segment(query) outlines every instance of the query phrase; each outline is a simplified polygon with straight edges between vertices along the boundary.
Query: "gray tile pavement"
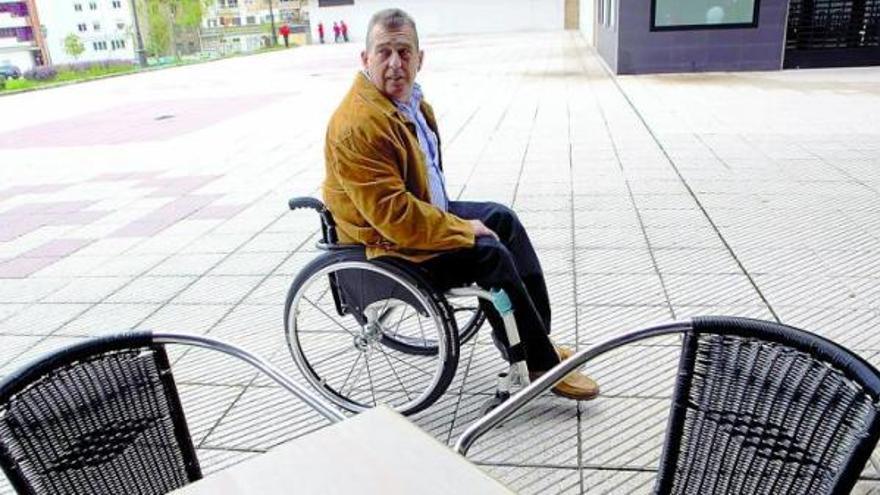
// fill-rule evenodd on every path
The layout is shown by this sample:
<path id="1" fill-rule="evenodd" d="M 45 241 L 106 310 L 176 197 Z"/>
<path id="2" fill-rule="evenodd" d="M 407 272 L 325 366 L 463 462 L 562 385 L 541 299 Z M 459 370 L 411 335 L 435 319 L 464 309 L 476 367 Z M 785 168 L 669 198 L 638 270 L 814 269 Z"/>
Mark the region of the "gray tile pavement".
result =
<path id="1" fill-rule="evenodd" d="M 439 116 L 450 194 L 461 199 L 492 200 L 512 205 L 528 228 L 547 271 L 558 341 L 581 347 L 644 325 L 703 314 L 742 315 L 783 321 L 830 337 L 880 365 L 880 97 L 880 71 L 875 68 L 751 73 L 611 77 L 576 34 L 554 32 L 424 40 L 429 57 L 420 79 Z M 203 333 L 246 346 L 299 378 L 284 341 L 282 311 L 289 282 L 313 258 L 317 219 L 309 213 L 285 211 L 288 196 L 318 194 L 323 171 L 322 144 L 325 122 L 357 71 L 357 47 L 348 45 L 303 48 L 0 98 L 0 108 L 17 118 L 0 120 L 0 135 L 15 134 L 18 143 L 0 150 L 0 368 L 0 377 L 41 353 L 114 329 L 143 328 Z M 470 458 L 521 493 L 650 493 L 660 449 L 677 355 L 674 339 L 659 340 L 606 355 L 588 367 L 603 385 L 603 398 L 580 404 L 544 397 L 477 444 Z M 318 418 L 263 377 L 230 359 L 193 349 L 171 349 L 184 405 L 205 471 L 217 471 L 324 425 Z M 457 375 L 444 397 L 412 421 L 448 444 L 477 416 L 503 365 L 485 332 L 463 347 Z M 97 116 L 118 122 L 115 136 L 90 135 L 89 146 L 45 138 L 45 126 L 83 127 Z M 159 121 L 125 122 L 120 116 L 146 102 L 158 112 L 171 107 L 189 127 L 169 137 Z M 880 476 L 868 467 L 857 493 L 876 493 Z M 0 479 L 0 494 L 10 490 Z"/>

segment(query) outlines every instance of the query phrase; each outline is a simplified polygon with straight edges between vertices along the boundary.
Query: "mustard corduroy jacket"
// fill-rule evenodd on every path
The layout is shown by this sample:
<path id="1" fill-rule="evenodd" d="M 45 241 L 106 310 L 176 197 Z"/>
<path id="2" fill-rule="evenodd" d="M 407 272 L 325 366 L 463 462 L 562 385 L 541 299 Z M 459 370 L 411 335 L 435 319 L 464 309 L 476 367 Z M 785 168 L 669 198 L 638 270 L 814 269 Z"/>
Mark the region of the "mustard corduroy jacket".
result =
<path id="1" fill-rule="evenodd" d="M 431 205 L 425 156 L 419 145 L 415 126 L 360 72 L 352 87 L 330 120 L 326 134 L 325 155 L 326 176 L 323 186 L 323 200 L 335 218 L 340 242 L 365 244 L 368 259 L 387 254 L 419 262 L 434 256 L 440 252 L 474 246 L 474 232 L 469 222 Z M 436 121 L 432 108 L 423 101 L 421 109 L 430 127 L 437 133 Z"/>

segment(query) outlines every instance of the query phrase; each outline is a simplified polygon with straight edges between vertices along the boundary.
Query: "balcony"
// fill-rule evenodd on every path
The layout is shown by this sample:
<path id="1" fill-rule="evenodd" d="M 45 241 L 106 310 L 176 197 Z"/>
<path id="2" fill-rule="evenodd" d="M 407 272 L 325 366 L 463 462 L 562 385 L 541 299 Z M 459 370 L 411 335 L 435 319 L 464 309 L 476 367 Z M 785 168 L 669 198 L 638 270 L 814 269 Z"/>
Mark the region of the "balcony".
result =
<path id="1" fill-rule="evenodd" d="M 201 31 L 202 36 L 207 37 L 239 35 L 256 34 L 268 34 L 269 26 L 261 24 L 250 24 L 252 25 L 232 26 L 222 26 L 206 28 L 202 26 Z"/>
<path id="2" fill-rule="evenodd" d="M 30 21 L 29 17 L 25 16 L 17 16 L 7 12 L 0 12 L 0 29 L 9 28 L 21 28 L 30 26 Z"/>
<path id="3" fill-rule="evenodd" d="M 36 45 L 31 41 L 24 40 L 20 40 L 14 37 L 8 38 L 0 37 L 0 52 L 11 51 L 16 51 L 24 49 L 37 49 Z"/>

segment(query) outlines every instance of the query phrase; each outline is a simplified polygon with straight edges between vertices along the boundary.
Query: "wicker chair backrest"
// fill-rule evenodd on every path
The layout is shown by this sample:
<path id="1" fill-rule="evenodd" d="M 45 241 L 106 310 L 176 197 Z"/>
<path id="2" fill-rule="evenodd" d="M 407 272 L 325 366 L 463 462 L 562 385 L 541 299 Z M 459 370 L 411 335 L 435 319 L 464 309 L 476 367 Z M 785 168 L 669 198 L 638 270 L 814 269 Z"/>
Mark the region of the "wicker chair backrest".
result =
<path id="1" fill-rule="evenodd" d="M 853 354 L 825 339 L 782 325 L 739 318 L 704 318 L 694 320 L 694 331 L 685 335 L 678 379 L 656 491 L 660 493 L 691 494 L 826 494 L 849 493 L 877 440 L 880 429 L 878 410 L 880 379 L 875 369 Z"/>
<path id="2" fill-rule="evenodd" d="M 0 463 L 18 493 L 31 494 L 119 494 L 126 493 L 163 494 L 202 477 L 164 349 L 161 345 L 146 343 L 134 336 L 134 347 L 120 338 L 109 342 L 94 341 L 55 354 L 6 379 L 0 386 Z"/>

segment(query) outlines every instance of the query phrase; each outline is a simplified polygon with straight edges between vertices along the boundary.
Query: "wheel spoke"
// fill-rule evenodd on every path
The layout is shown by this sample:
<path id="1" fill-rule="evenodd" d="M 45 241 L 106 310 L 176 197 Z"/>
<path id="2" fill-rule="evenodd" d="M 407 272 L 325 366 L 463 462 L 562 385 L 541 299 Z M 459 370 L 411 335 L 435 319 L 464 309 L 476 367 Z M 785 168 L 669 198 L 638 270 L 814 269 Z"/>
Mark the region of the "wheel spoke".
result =
<path id="1" fill-rule="evenodd" d="M 344 389 L 355 368 L 358 364 L 363 353 L 358 353 L 357 357 L 351 368 L 348 373 L 339 390 L 340 394 L 344 394 Z"/>
<path id="2" fill-rule="evenodd" d="M 394 334 L 395 336 L 399 335 L 399 330 L 402 323 L 405 319 L 404 318 L 405 313 L 406 315 L 406 310 L 408 307 L 407 305 L 401 313 L 401 317 L 397 324 L 395 328 Z M 413 313 L 416 314 L 418 313 Z"/>
<path id="3" fill-rule="evenodd" d="M 422 336 L 424 346 L 428 344 L 428 340 L 425 335 L 424 328 L 423 329 L 421 318 L 417 320 L 419 326 L 420 332 Z"/>
<path id="4" fill-rule="evenodd" d="M 305 300 L 334 323 L 351 335 L 357 337 L 357 334 L 353 332 L 347 328 L 334 318 L 325 311 L 310 300 L 304 295 L 301 297 Z"/>
<path id="5" fill-rule="evenodd" d="M 354 347 L 346 347 L 341 350 L 323 358 L 316 362 L 312 363 L 313 368 L 322 364 L 330 360 L 330 359 L 338 357 L 347 352 L 351 351 Z"/>
<path id="6" fill-rule="evenodd" d="M 425 371 L 418 367 L 399 358 L 393 354 L 388 354 L 389 357 L 427 376 L 432 376 L 430 373 Z"/>
<path id="7" fill-rule="evenodd" d="M 396 371 L 387 354 L 384 350 L 381 345 L 377 347 L 384 357 L 390 368 L 392 373 L 395 377 L 406 395 L 408 400 L 412 400 L 411 396 L 408 390 Z"/>
<path id="8" fill-rule="evenodd" d="M 332 286 L 328 284 L 328 287 L 324 289 L 324 290 L 319 297 L 318 296 L 317 302 L 321 302 L 321 300 L 325 297 L 327 293 L 329 293 L 332 288 Z"/>
<path id="9" fill-rule="evenodd" d="M 373 382 L 371 370 L 369 360 L 369 349 L 365 353 L 365 363 L 369 382 L 370 386 L 370 391 L 372 398 L 374 408 L 377 404 L 375 393 L 375 386 Z"/>

